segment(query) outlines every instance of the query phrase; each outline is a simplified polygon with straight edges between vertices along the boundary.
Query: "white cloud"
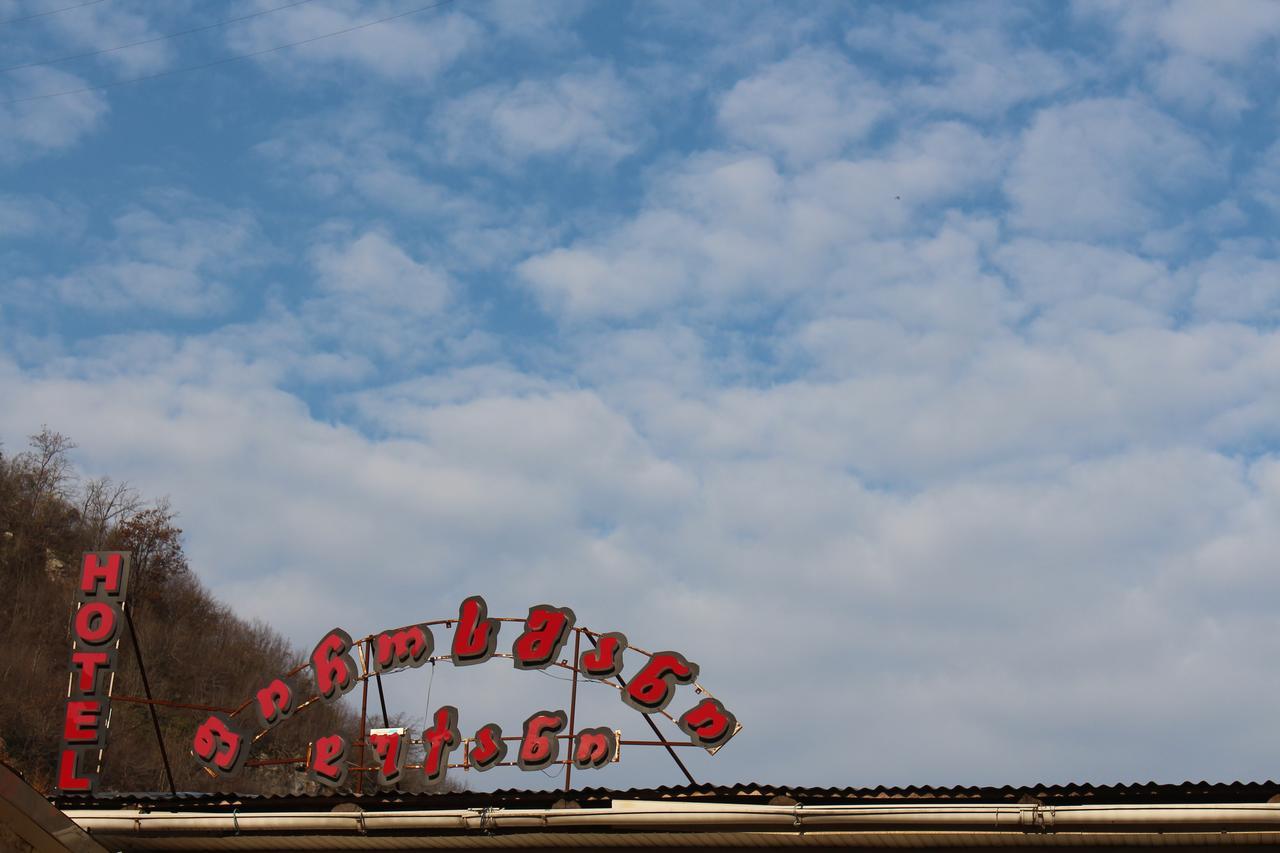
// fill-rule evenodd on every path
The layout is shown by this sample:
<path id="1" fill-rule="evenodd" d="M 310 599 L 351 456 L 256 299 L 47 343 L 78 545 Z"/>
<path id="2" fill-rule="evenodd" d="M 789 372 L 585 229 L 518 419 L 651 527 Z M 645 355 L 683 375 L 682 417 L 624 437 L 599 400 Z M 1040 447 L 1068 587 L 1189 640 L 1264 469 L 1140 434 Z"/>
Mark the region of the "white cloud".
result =
<path id="1" fill-rule="evenodd" d="M 448 157 L 454 162 L 484 162 L 503 171 L 519 169 L 526 160 L 556 155 L 585 168 L 607 168 L 633 152 L 646 132 L 635 107 L 640 94 L 625 84 L 610 67 L 566 73 L 547 80 L 523 80 L 515 84 L 484 87 L 449 101 L 431 119 L 432 130 L 444 140 Z"/>
<path id="2" fill-rule="evenodd" d="M 353 193 L 363 200 L 405 214 L 474 219 L 479 211 L 478 205 L 423 177 L 420 171 L 426 150 L 421 141 L 388 121 L 386 116 L 375 110 L 352 108 L 280 123 L 270 137 L 256 146 L 256 152 L 268 160 L 283 184 L 302 187 L 326 199 L 332 205 L 339 205 Z"/>
<path id="3" fill-rule="evenodd" d="M 874 12 L 846 34 L 846 41 L 853 49 L 888 58 L 911 69 L 902 81 L 891 86 L 897 104 L 906 103 L 916 108 L 986 118 L 998 117 L 1014 106 L 1062 91 L 1080 80 L 1083 62 L 1079 57 L 1053 54 L 1047 50 L 1026 45 L 1020 35 L 1030 27 L 1030 21 L 1012 21 L 957 7 L 933 19 L 896 10 L 883 16 Z"/>
<path id="4" fill-rule="evenodd" d="M 1130 236 L 1168 221 L 1167 205 L 1186 198 L 1222 172 L 1223 152 L 1213 152 L 1168 116 L 1130 99 L 1094 99 L 1040 110 L 1023 136 L 1020 151 L 1012 163 L 1004 188 L 1013 206 L 1012 223 L 1026 230 L 1057 238 Z"/>
<path id="5" fill-rule="evenodd" d="M 1189 110 L 1206 112 L 1217 118 L 1229 120 L 1237 118 L 1251 106 L 1252 102 L 1240 81 L 1219 71 L 1203 60 L 1182 54 L 1177 54 L 1153 65 L 1148 72 L 1154 84 L 1154 91 L 1161 99 Z"/>
<path id="6" fill-rule="evenodd" d="M 1197 316 L 1207 319 L 1218 319 L 1272 327 L 1280 318 L 1280 262 L 1274 258 L 1263 258 L 1227 249 L 1208 258 L 1195 273 L 1196 290 L 1194 300 L 1194 308 Z"/>
<path id="7" fill-rule="evenodd" d="M 921 217 L 929 207 L 990 187 L 1000 176 L 1002 146 L 959 124 L 940 124 L 918 129 L 875 157 L 821 162 L 792 176 L 782 175 L 771 160 L 758 156 L 711 154 L 696 156 L 657 182 L 647 205 L 634 219 L 595 238 L 537 255 L 522 264 L 519 271 L 549 311 L 565 319 L 644 316 L 680 304 L 711 310 L 749 313 L 748 299 L 756 307 L 799 295 L 811 300 L 849 287 L 850 275 L 870 264 L 872 281 L 897 250 L 868 239 L 918 230 L 935 234 L 939 223 Z"/>
<path id="8" fill-rule="evenodd" d="M 889 112 L 891 104 L 879 86 L 859 73 L 855 67 L 838 54 L 820 51 L 803 51 L 737 82 L 724 96 L 719 105 L 718 121 L 730 140 L 778 156 L 789 163 L 803 164 L 840 154 L 859 141 Z"/>
<path id="9" fill-rule="evenodd" d="M 1212 7 L 1192 0 L 1168 0 L 1164 2 L 1137 4 L 1114 0 L 1090 0 L 1076 4 L 1080 14 L 1110 19 L 1124 37 L 1135 41 L 1155 39 L 1168 50 L 1223 63 L 1245 62 L 1257 48 L 1280 34 L 1280 9 L 1266 0 L 1230 0 Z"/>
<path id="10" fill-rule="evenodd" d="M 406 216 L 435 223 L 437 238 L 451 250 L 442 254 L 451 269 L 505 269 L 532 250 L 544 248 L 554 240 L 556 224 L 549 222 L 546 207 L 531 198 L 516 206 L 504 198 L 492 200 L 494 185 L 488 182 L 468 183 L 469 174 L 453 167 L 441 167 L 435 140 L 425 135 L 412 135 L 375 110 L 353 108 L 279 124 L 270 138 L 255 147 L 281 188 L 300 189 L 322 201 L 331 215 L 344 215 L 357 222 L 373 216 Z M 462 188 L 445 184 L 443 171 L 451 181 L 464 183 Z M 475 162 L 489 162 L 482 155 Z"/>
<path id="11" fill-rule="evenodd" d="M 376 232 L 367 232 L 339 248 L 326 245 L 317 246 L 312 253 L 312 262 L 324 291 L 341 299 L 414 314 L 434 314 L 444 307 L 449 295 L 449 281 L 440 272 L 413 259 L 384 235 Z"/>
<path id="12" fill-rule="evenodd" d="M 1008 275 L 1018 298 L 1023 302 L 1038 336 L 1055 337 L 1084 329 L 1109 331 L 1148 325 L 1158 327 L 1171 327 L 1187 289 L 1162 262 L 1117 249 L 1100 247 L 1081 242 L 1020 239 L 1002 245 L 996 252 L 997 263 Z"/>
<path id="13" fill-rule="evenodd" d="M 220 313 L 236 299 L 225 277 L 248 269 L 261 260 L 252 249 L 262 250 L 253 218 L 243 212 L 227 211 L 180 192 L 158 192 L 146 206 L 134 206 L 112 219 L 112 239 L 90 244 L 85 255 L 91 259 L 66 274 L 49 278 L 48 283 L 66 304 L 98 312 L 144 311 L 152 314 L 194 317 Z"/>
<path id="14" fill-rule="evenodd" d="M 76 234 L 83 228 L 80 214 L 70 206 L 57 203 L 49 199 L 34 195 L 0 194 L 0 240 L 35 236 L 43 232 L 53 231 L 59 234 Z"/>
<path id="15" fill-rule="evenodd" d="M 486 20 L 494 29 L 499 38 L 522 44 L 531 44 L 543 50 L 560 49 L 578 46 L 580 37 L 573 26 L 591 7 L 587 0 L 564 0 L 553 5 L 532 4 L 523 0 L 491 0 L 475 9 L 475 14 Z"/>
<path id="16" fill-rule="evenodd" d="M 1277 140 L 1259 156 L 1245 183 L 1248 193 L 1268 207 L 1275 213 L 1280 214 L 1280 140 Z"/>
<path id="17" fill-rule="evenodd" d="M 430 357 L 462 357 L 466 348 L 465 332 L 450 339 L 451 332 L 466 326 L 470 313 L 464 306 L 446 313 L 454 287 L 450 277 L 435 264 L 414 258 L 385 234 L 373 230 L 356 236 L 346 234 L 336 222 L 323 231 L 309 255 L 317 286 L 299 302 L 295 313 L 280 321 L 307 339 L 309 347 L 337 355 L 343 360 L 362 359 L 394 363 L 400 370 L 416 367 Z M 310 364 L 306 371 L 313 376 L 337 375 L 322 364 Z"/>
<path id="18" fill-rule="evenodd" d="M 1173 48 L 1206 58 L 1224 62 L 1244 61 L 1263 43 L 1280 35 L 1280 8 L 1266 0 L 1228 0 L 1215 10 L 1193 0 L 1173 0 L 1159 19 L 1156 28 L 1161 38 Z"/>
<path id="19" fill-rule="evenodd" d="M 0 105 L 0 161 L 19 162 L 51 154 L 72 146 L 99 127 L 108 110 L 106 101 L 101 94 L 93 92 L 80 93 Z M 0 86 L 0 99 L 18 100 L 52 93 L 73 91 L 86 87 L 85 81 L 74 75 L 51 68 L 32 68 L 10 73 L 5 86 Z"/>
<path id="20" fill-rule="evenodd" d="M 175 53 L 174 41 L 160 40 L 163 33 L 186 29 L 204 24 L 206 20 L 192 21 L 192 3 L 181 0 L 145 9 L 146 15 L 117 3 L 87 5 L 69 14 L 52 15 L 45 19 L 49 28 L 56 34 L 58 47 L 49 58 L 105 50 L 94 61 L 116 67 L 122 76 L 136 76 L 155 72 L 172 64 Z M 139 42 L 151 42 L 117 50 L 111 48 Z"/>

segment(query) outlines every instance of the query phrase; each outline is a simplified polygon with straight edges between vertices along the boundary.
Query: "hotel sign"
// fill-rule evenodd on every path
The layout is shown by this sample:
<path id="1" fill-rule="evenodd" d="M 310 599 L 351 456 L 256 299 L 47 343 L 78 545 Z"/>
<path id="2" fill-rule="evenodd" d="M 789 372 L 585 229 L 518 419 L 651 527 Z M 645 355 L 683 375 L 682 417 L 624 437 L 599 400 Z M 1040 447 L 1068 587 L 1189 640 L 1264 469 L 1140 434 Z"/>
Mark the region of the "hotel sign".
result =
<path id="1" fill-rule="evenodd" d="M 89 793 L 95 789 L 110 719 L 110 696 L 114 680 L 130 567 L 130 555 L 125 552 L 93 552 L 84 554 L 77 582 L 76 605 L 71 622 L 70 670 L 57 775 L 58 789 L 65 793 Z"/>

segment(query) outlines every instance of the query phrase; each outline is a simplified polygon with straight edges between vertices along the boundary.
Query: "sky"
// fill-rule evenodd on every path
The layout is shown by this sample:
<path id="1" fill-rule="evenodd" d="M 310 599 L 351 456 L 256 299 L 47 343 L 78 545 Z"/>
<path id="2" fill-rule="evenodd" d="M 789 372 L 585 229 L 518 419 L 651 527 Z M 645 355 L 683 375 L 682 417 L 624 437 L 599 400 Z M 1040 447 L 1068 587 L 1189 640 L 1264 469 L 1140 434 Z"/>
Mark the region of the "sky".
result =
<path id="1" fill-rule="evenodd" d="M 458 0 L 424 9 L 422 0 L 107 0 L 19 22 L 71 0 L 0 0 L 0 441 L 13 454 L 43 423 L 74 438 L 78 467 L 171 499 L 198 575 L 242 617 L 267 621 L 305 650 L 336 624 L 354 635 L 455 613 L 465 595 L 484 594 L 494 615 L 521 617 L 537 602 L 572 606 L 581 625 L 686 654 L 745 728 L 719 755 L 683 750 L 697 781 L 819 785 L 943 785 L 1263 779 L 1277 776 L 1280 508 L 1280 4 L 1260 1 L 897 4 Z M 511 730 L 538 708 L 563 706 L 566 685 L 502 664 L 397 675 L 392 704 L 412 717 L 446 701 L 460 706 L 463 730 L 494 720 Z M 636 748 L 580 783 L 623 787 L 683 781 L 664 755 Z M 648 738 L 643 720 L 596 685 L 578 720 Z M 553 786 L 560 782 L 513 770 L 467 777 L 472 787 Z"/>

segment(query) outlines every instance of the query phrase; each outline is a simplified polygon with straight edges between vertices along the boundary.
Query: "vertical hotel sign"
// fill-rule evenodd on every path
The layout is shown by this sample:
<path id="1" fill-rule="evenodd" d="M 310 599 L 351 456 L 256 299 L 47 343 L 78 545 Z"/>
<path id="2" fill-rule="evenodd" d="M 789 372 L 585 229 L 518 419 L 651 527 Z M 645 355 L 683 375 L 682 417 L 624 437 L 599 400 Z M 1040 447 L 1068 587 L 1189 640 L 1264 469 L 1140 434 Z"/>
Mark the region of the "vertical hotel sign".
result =
<path id="1" fill-rule="evenodd" d="M 110 700 L 121 634 L 131 557 L 128 552 L 88 552 L 83 557 L 77 584 L 77 605 L 71 623 L 72 642 L 68 691 L 63 727 L 63 740 L 59 755 L 57 777 L 59 790 L 64 793 L 92 793 L 97 784 L 110 716 Z"/>

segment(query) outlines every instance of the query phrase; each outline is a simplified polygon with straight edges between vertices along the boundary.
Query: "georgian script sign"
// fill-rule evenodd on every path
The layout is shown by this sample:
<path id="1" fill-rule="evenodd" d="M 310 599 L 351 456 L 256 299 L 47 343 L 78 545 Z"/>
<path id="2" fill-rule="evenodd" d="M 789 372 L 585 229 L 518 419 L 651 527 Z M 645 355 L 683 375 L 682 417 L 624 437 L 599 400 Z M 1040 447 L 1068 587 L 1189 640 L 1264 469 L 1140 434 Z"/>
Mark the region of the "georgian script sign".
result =
<path id="1" fill-rule="evenodd" d="M 530 608 L 524 620 L 490 617 L 485 599 L 473 595 L 462 602 L 456 618 L 436 620 L 384 631 L 356 640 L 339 627 L 321 637 L 303 666 L 265 682 L 235 714 L 213 712 L 196 728 L 190 752 L 206 771 L 220 777 L 236 775 L 248 762 L 251 745 L 263 734 L 318 701 L 335 702 L 371 677 L 445 661 L 459 667 L 483 664 L 495 658 L 510 659 L 516 670 L 541 670 L 556 666 L 573 671 L 574 694 L 569 708 L 533 710 L 509 737 L 499 722 L 484 722 L 464 736 L 458 707 L 447 705 L 436 708 L 418 739 L 402 728 L 375 728 L 361 734 L 364 739 L 353 743 L 337 733 L 315 739 L 303 761 L 310 779 L 332 788 L 345 785 L 352 770 L 372 774 L 380 785 L 393 785 L 415 772 L 427 784 L 441 782 L 449 768 L 484 771 L 503 765 L 538 771 L 556 763 L 583 770 L 599 768 L 617 760 L 623 741 L 618 730 L 602 726 L 575 728 L 576 687 L 579 676 L 615 685 L 622 703 L 646 715 L 661 715 L 674 722 L 689 740 L 679 745 L 703 747 L 713 754 L 741 729 L 734 715 L 698 683 L 699 667 L 677 651 L 648 651 L 632 646 L 622 632 L 596 632 L 578 626 L 572 609 L 542 603 Z M 498 651 L 502 623 L 521 625 L 508 653 Z M 694 701 L 676 714 L 669 711 L 681 687 L 689 687 Z M 433 627 L 451 630 L 447 654 L 438 650 Z M 409 745 L 422 745 L 422 764 L 407 764 Z M 639 667 L 626 679 L 622 678 L 624 657 L 638 659 Z M 560 659 L 571 636 L 575 639 L 571 662 Z M 568 757 L 560 758 L 562 741 Z"/>
<path id="2" fill-rule="evenodd" d="M 70 656 L 70 671 L 57 776 L 58 789 L 65 793 L 90 793 L 95 789 L 110 719 L 110 695 L 114 680 L 130 566 L 130 554 L 123 552 L 93 552 L 84 554 L 77 582 L 77 603 L 71 622 L 72 646 Z"/>

